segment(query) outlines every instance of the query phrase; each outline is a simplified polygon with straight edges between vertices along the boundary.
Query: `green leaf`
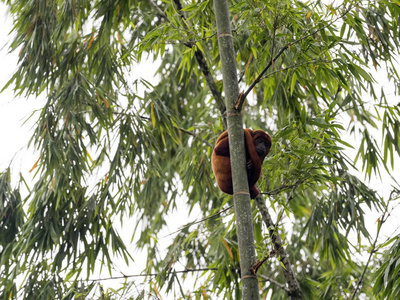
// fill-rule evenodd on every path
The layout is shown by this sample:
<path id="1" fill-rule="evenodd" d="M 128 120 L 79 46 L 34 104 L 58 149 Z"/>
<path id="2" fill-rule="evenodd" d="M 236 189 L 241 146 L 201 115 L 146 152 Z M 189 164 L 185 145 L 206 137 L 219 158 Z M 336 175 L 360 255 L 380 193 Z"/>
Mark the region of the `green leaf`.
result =
<path id="1" fill-rule="evenodd" d="M 153 127 L 155 128 L 155 122 L 156 124 L 154 113 L 154 104 L 155 103 L 151 102 L 151 118 Z"/>
<path id="2" fill-rule="evenodd" d="M 297 76 L 295 72 L 294 71 L 291 81 L 291 88 L 290 86 L 291 96 L 292 96 L 294 91 L 296 82 L 297 80 Z"/>

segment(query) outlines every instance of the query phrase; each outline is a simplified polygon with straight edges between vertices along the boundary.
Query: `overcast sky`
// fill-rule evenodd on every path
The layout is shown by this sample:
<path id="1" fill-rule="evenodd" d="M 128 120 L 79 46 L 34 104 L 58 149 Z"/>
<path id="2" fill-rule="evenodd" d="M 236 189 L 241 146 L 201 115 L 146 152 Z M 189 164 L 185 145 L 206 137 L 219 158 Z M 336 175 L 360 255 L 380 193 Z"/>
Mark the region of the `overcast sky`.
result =
<path id="1" fill-rule="evenodd" d="M 16 178 L 15 174 L 21 172 L 27 175 L 27 173 L 33 165 L 35 161 L 32 151 L 26 152 L 26 146 L 33 131 L 29 131 L 33 124 L 33 120 L 24 126 L 21 125 L 34 110 L 40 108 L 44 102 L 31 97 L 28 101 L 25 97 L 16 98 L 13 94 L 12 87 L 10 87 L 0 94 L 0 139 L 1 143 L 0 152 L 0 172 L 9 166 L 11 160 L 14 159 L 13 164 L 14 178 Z M 17 53 L 8 54 L 8 46 L 11 40 L 8 35 L 12 28 L 12 21 L 10 16 L 8 16 L 4 3 L 0 1 L 0 64 L 1 68 L 0 75 L 0 90 L 5 85 L 12 75 L 17 66 L 18 58 Z"/>

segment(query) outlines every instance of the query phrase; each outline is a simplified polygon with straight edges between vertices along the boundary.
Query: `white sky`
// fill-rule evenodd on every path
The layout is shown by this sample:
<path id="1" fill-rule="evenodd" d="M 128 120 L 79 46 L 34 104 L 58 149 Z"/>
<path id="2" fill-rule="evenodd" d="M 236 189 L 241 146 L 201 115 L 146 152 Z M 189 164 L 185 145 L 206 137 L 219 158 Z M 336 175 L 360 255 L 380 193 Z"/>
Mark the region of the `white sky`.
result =
<path id="1" fill-rule="evenodd" d="M 28 122 L 24 123 L 34 110 L 40 109 L 44 104 L 44 96 L 40 96 L 40 100 L 34 97 L 15 97 L 11 86 L 0 94 L 0 139 L 1 143 L 0 152 L 0 172 L 6 169 L 12 160 L 11 166 L 13 183 L 16 184 L 19 179 L 19 173 L 21 172 L 31 188 L 32 187 L 34 173 L 28 173 L 39 157 L 39 153 L 34 151 L 32 146 L 27 150 L 27 145 L 33 133 L 32 129 L 39 114 L 34 115 Z M 18 59 L 18 53 L 8 53 L 8 47 L 12 39 L 8 35 L 12 29 L 12 18 L 7 12 L 6 6 L 0 1 L 0 65 L 2 69 L 0 73 L 0 91 L 11 77 L 17 67 Z M 145 267 L 147 262 L 146 256 L 142 253 L 135 251 L 135 241 L 140 235 L 138 232 L 134 241 L 130 243 L 134 227 L 136 222 L 132 219 L 125 218 L 122 229 L 119 224 L 114 224 L 121 235 L 135 261 L 127 267 L 123 259 L 115 258 L 114 263 L 118 264 L 118 268 L 113 272 L 114 276 L 121 276 L 122 272 L 127 275 L 134 274 L 140 274 Z M 168 228 L 162 231 L 159 238 L 177 230 L 181 226 L 191 221 L 195 220 L 199 212 L 195 207 L 190 219 L 186 217 L 188 212 L 173 212 L 168 223 Z M 145 67 L 139 65 L 140 71 L 131 73 L 140 73 L 140 77 L 154 84 L 157 84 L 157 77 L 154 75 L 158 67 L 157 63 L 148 62 Z M 116 280 L 101 281 L 104 288 L 112 287 L 113 288 L 120 287 L 121 280 L 116 284 Z M 91 278 L 109 278 L 108 269 L 103 267 L 103 271 L 92 275 Z M 160 240 L 159 249 L 165 249 L 171 242 L 171 237 Z M 138 290 L 148 287 L 148 283 L 143 286 L 141 284 L 143 278 L 132 278 L 137 284 Z M 172 293 L 167 297 L 161 292 L 164 300 L 173 300 L 174 297 Z M 194 290 L 187 282 L 184 286 L 184 290 Z M 142 227 L 139 224 L 138 229 Z"/>
<path id="2" fill-rule="evenodd" d="M 27 100 L 23 97 L 15 98 L 11 87 L 0 94 L 0 139 L 1 143 L 0 152 L 0 171 L 3 171 L 10 163 L 13 160 L 12 168 L 14 183 L 18 178 L 19 171 L 22 173 L 28 182 L 32 182 L 32 178 L 33 174 L 28 173 L 40 155 L 31 149 L 27 150 L 26 146 L 32 134 L 32 127 L 36 118 L 34 117 L 24 125 L 23 124 L 26 119 L 33 111 L 42 107 L 44 102 L 33 97 Z M 17 53 L 8 54 L 8 47 L 11 39 L 8 35 L 12 28 L 12 22 L 11 18 L 8 14 L 4 4 L 0 1 L 0 64 L 2 68 L 0 75 L 0 89 L 3 87 L 12 75 L 17 66 L 18 58 Z M 383 182 L 373 177 L 367 185 L 383 194 L 388 195 L 391 181 L 390 177 L 385 175 Z M 393 233 L 400 225 L 400 219 L 395 216 L 398 209 L 384 226 L 382 238 Z M 147 80 L 154 83 L 154 74 L 156 66 L 153 64 L 141 69 L 140 75 Z M 368 227 L 373 238 L 376 230 L 376 226 L 375 222 L 379 215 L 373 212 L 368 214 L 366 218 Z M 177 223 L 176 221 L 170 228 L 170 232 L 174 231 L 180 226 L 190 222 L 188 218 L 181 218 L 179 214 L 175 220 L 184 220 Z M 138 259 L 141 266 L 134 266 L 124 270 L 126 274 L 139 273 L 142 269 L 144 260 Z M 376 76 L 376 79 L 382 80 L 386 83 L 386 75 L 382 76 Z M 400 180 L 400 172 L 396 171 L 393 175 Z M 349 151 L 349 156 L 354 159 L 355 151 Z M 124 232 L 129 242 L 131 232 Z M 390 87 L 385 87 L 385 91 L 390 91 Z M 360 179 L 364 179 L 364 175 L 359 175 Z M 359 142 L 352 143 L 357 147 Z M 192 214 L 191 221 L 196 218 Z M 381 139 L 377 138 L 378 143 L 381 143 Z M 163 299 L 174 299 L 168 297 Z M 167 230 L 164 234 L 168 234 Z"/>
<path id="3" fill-rule="evenodd" d="M 1 143 L 0 152 L 0 170 L 7 168 L 14 157 L 14 162 L 13 166 L 16 172 L 21 172 L 25 173 L 30 170 L 29 165 L 33 166 L 32 157 L 25 155 L 23 148 L 25 148 L 31 136 L 29 129 L 34 123 L 30 122 L 30 126 L 21 126 L 32 111 L 40 107 L 40 103 L 35 99 L 27 100 L 21 97 L 15 98 L 11 87 L 0 94 L 0 139 Z M 3 45 L 7 43 L 8 46 L 11 38 L 7 36 L 12 27 L 11 17 L 7 17 L 5 6 L 1 1 L 0 6 L 0 64 L 1 68 L 0 75 L 0 90 L 6 84 L 16 68 L 18 57 L 16 53 L 7 55 L 8 51 L 8 47 Z"/>

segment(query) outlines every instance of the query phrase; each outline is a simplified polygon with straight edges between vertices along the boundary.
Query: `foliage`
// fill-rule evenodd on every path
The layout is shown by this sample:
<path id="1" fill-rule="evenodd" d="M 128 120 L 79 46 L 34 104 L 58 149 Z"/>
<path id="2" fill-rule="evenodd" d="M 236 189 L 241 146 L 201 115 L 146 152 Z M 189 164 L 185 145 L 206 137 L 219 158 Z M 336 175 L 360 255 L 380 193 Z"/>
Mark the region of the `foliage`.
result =
<path id="1" fill-rule="evenodd" d="M 220 101 L 223 90 L 212 1 L 164 1 L 7 0 L 14 22 L 14 39 L 10 49 L 20 52 L 18 69 L 5 87 L 12 86 L 16 94 L 29 95 L 45 94 L 47 101 L 39 114 L 31 144 L 40 156 L 34 167 L 35 184 L 23 201 L 18 190 L 11 187 L 9 169 L 2 172 L 0 180 L 0 294 L 2 299 L 26 298 L 43 299 L 77 298 L 95 294 L 101 299 L 116 299 L 120 296 L 132 299 L 155 298 L 168 293 L 176 298 L 240 299 L 240 280 L 236 232 L 230 197 L 223 195 L 215 185 L 210 165 L 212 145 L 223 128 L 223 106 Z M 358 160 L 367 179 L 375 174 L 392 173 L 400 152 L 400 105 L 382 89 L 377 91 L 371 70 L 383 70 L 398 92 L 400 84 L 395 58 L 399 53 L 400 1 L 343 1 L 339 4 L 320 1 L 250 1 L 229 1 L 239 80 L 243 90 L 256 83 L 243 108 L 245 127 L 267 130 L 273 137 L 273 147 L 264 164 L 261 189 L 268 197 L 268 206 L 277 212 L 278 229 L 306 299 L 342 299 L 362 294 L 367 298 L 396 298 L 400 289 L 398 274 L 399 240 L 397 236 L 383 244 L 375 244 L 366 227 L 365 210 L 387 213 L 389 203 L 367 183 L 363 183 L 352 173 Z M 111 277 L 120 276 L 114 269 L 116 257 L 135 265 L 132 248 L 126 245 L 117 229 L 119 219 L 130 230 L 126 217 L 135 223 L 133 238 L 138 241 L 133 246 L 147 253 L 145 272 L 149 288 L 131 292 L 137 278 L 123 275 L 122 287 L 96 293 L 98 266 L 105 267 Z M 260 283 L 262 296 L 272 295 L 272 299 L 287 299 L 286 291 L 278 283 L 286 282 L 279 261 L 273 255 L 258 272 L 270 281 Z M 190 221 L 200 214 L 202 221 L 190 223 L 172 236 L 165 253 L 159 245 L 172 215 L 188 213 Z M 271 239 L 254 207 L 256 245 L 260 259 L 271 250 Z M 160 65 L 153 82 L 139 79 L 143 63 Z M 355 148 L 357 154 L 354 160 L 346 155 L 347 148 Z M 373 253 L 371 260 L 356 261 L 358 256 Z M 377 128 L 382 132 L 382 147 L 374 134 Z M 291 225 L 282 224 L 283 214 L 289 216 Z M 370 263 L 384 259 L 379 270 Z M 184 280 L 190 284 L 189 292 L 181 285 Z M 361 136 L 360 145 L 354 145 L 354 138 Z M 358 236 L 354 245 L 348 238 Z"/>

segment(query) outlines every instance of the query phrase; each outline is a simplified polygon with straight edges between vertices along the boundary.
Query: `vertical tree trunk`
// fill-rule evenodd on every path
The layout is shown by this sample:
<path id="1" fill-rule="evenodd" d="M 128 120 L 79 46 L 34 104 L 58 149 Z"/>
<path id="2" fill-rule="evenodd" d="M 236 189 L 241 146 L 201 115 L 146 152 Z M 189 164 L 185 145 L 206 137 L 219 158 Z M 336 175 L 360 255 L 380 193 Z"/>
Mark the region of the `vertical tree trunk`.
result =
<path id="1" fill-rule="evenodd" d="M 227 110 L 227 118 L 232 175 L 234 196 L 233 194 L 240 259 L 242 294 L 242 299 L 251 300 L 259 300 L 258 280 L 257 275 L 252 274 L 248 269 L 256 259 L 255 252 L 251 206 L 251 202 L 247 178 L 245 149 L 244 144 L 243 123 L 241 113 L 237 112 L 234 106 L 239 95 L 237 76 L 236 60 L 230 23 L 228 4 L 228 0 L 214 0 L 214 7 L 216 19 L 219 49 L 222 70 L 225 95 L 225 99 Z"/>

